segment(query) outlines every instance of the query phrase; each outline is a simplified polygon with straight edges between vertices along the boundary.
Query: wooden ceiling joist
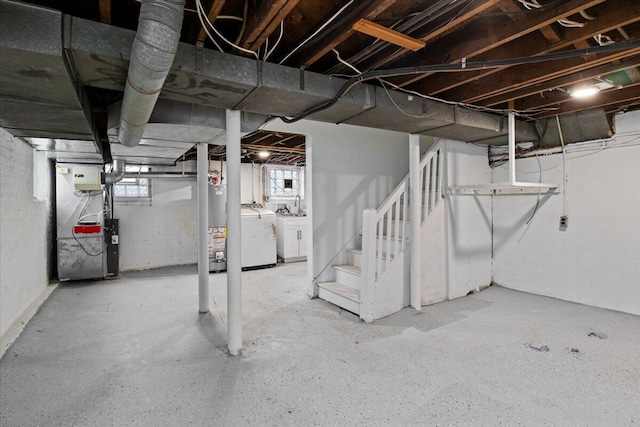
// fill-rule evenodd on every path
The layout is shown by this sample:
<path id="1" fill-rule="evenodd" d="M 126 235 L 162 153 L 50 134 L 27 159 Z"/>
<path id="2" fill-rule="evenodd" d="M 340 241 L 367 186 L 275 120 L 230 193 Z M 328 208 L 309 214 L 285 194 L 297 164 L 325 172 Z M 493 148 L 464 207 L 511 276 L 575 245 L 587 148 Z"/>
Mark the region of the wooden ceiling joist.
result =
<path id="1" fill-rule="evenodd" d="M 559 109 L 541 114 L 540 118 L 551 116 L 567 114 L 577 112 L 585 109 L 585 104 L 587 104 L 589 109 L 597 108 L 601 108 L 614 105 L 619 108 L 623 105 L 637 104 L 640 100 L 640 83 L 628 86 L 623 90 L 618 90 L 614 89 L 604 92 L 595 95 L 591 98 L 583 100 L 577 100 L 575 99 L 570 102 L 566 102 L 561 105 Z"/>
<path id="2" fill-rule="evenodd" d="M 475 102 L 479 105 L 488 106 L 498 105 L 514 98 L 510 92 L 528 87 L 569 74 L 583 71 L 640 54 L 640 48 L 598 56 L 585 63 L 581 57 L 573 58 L 558 62 L 551 62 L 545 67 L 536 67 L 520 66 L 514 67 L 492 76 L 492 80 L 483 82 L 483 87 L 479 88 L 477 84 L 467 85 L 456 89 L 454 94 L 447 92 L 448 96 L 457 96 L 464 98 L 464 102 Z"/>
<path id="3" fill-rule="evenodd" d="M 427 44 L 428 44 L 456 30 L 465 25 L 480 14 L 496 6 L 501 0 L 474 0 L 470 7 L 465 7 L 461 13 L 453 19 L 442 26 L 419 38 Z M 384 65 L 400 59 L 407 55 L 411 51 L 402 49 L 389 56 L 382 58 L 375 62 L 372 68 L 379 68 Z"/>
<path id="4" fill-rule="evenodd" d="M 469 59 L 490 51 L 549 25 L 560 19 L 597 5 L 606 0 L 570 0 L 550 9 L 546 9 L 534 15 L 529 19 L 503 26 L 501 30 L 489 28 L 478 28 L 470 29 L 469 33 L 476 33 L 480 34 L 484 31 L 486 35 L 482 38 L 469 39 L 463 35 L 458 35 L 456 42 L 445 49 L 441 49 L 440 53 L 433 57 L 429 58 L 431 63 L 459 63 L 464 58 Z M 403 82 L 402 86 L 413 83 L 426 77 L 431 74 L 424 74 Z M 514 50 L 510 50 L 510 57 L 522 56 L 521 52 Z M 449 58 L 455 58 L 452 62 Z"/>
<path id="5" fill-rule="evenodd" d="M 107 24 L 111 24 L 111 0 L 99 0 L 99 4 L 100 22 Z"/>
<path id="6" fill-rule="evenodd" d="M 558 91 L 550 92 L 556 88 L 566 88 L 583 81 L 619 71 L 632 69 L 633 70 L 640 66 L 640 56 L 636 56 L 621 61 L 616 64 L 607 64 L 589 69 L 584 72 L 564 76 L 508 93 L 510 97 L 517 100 L 516 105 L 518 110 L 529 110 L 541 108 L 561 102 L 562 98 L 566 98 L 565 94 Z M 640 82 L 640 78 L 634 81 Z"/>
<path id="7" fill-rule="evenodd" d="M 283 153 L 290 153 L 303 154 L 305 153 L 305 149 L 274 146 L 270 146 L 253 144 L 244 144 L 243 142 L 242 147 L 245 148 L 257 150 L 262 150 Z"/>
<path id="8" fill-rule="evenodd" d="M 596 21 L 591 21 L 582 28 L 567 28 L 561 41 L 553 44 L 548 44 L 534 33 L 510 43 L 496 47 L 487 52 L 477 56 L 474 60 L 482 61 L 489 60 L 507 59 L 516 56 L 529 56 L 538 55 L 560 50 L 573 45 L 577 42 L 589 39 L 596 35 L 609 32 L 617 28 L 619 23 L 625 26 L 640 21 L 640 15 L 628 14 L 629 8 L 636 4 L 636 0 L 610 0 L 602 9 Z M 419 86 L 414 86 L 413 89 L 432 95 L 436 95 L 443 92 L 465 84 L 471 81 L 487 77 L 507 68 L 503 68 L 465 73 L 435 75 L 428 79 L 421 81 Z M 420 78 L 413 78 L 406 81 L 403 85 L 420 80 Z"/>
<path id="9" fill-rule="evenodd" d="M 333 34 L 327 42 L 325 42 L 323 47 L 313 52 L 312 56 L 304 61 L 303 64 L 306 68 L 312 65 L 325 55 L 330 52 L 354 33 L 352 27 L 359 17 L 354 17 L 350 21 L 345 23 L 337 33 Z M 395 0 L 374 0 L 364 12 L 364 19 L 373 20 L 397 1 Z"/>
<path id="10" fill-rule="evenodd" d="M 240 44 L 246 49 L 255 50 L 263 44 L 267 37 L 269 37 L 296 5 L 298 4 L 299 0 L 265 0 L 260 6 L 248 19 L 243 39 Z"/>
<path id="11" fill-rule="evenodd" d="M 517 5 L 515 1 L 508 0 L 510 1 L 504 1 L 499 3 L 498 6 L 499 9 L 507 14 L 511 20 L 515 22 L 519 22 L 527 19 L 527 15 L 526 15 L 521 7 Z M 561 38 L 557 31 L 553 28 L 552 24 L 547 26 L 543 27 L 539 30 L 543 35 L 550 43 L 554 43 L 559 42 Z"/>
<path id="12" fill-rule="evenodd" d="M 225 3 L 225 0 L 213 0 L 211 5 L 207 14 L 209 21 L 213 23 L 217 18 L 221 11 Z M 207 37 L 206 31 L 203 27 L 199 33 L 197 39 L 198 42 L 203 42 Z"/>
<path id="13" fill-rule="evenodd" d="M 425 46 L 425 42 L 406 35 L 370 21 L 366 19 L 361 19 L 352 26 L 353 30 L 360 32 L 395 45 L 412 51 L 416 51 L 421 49 Z"/>

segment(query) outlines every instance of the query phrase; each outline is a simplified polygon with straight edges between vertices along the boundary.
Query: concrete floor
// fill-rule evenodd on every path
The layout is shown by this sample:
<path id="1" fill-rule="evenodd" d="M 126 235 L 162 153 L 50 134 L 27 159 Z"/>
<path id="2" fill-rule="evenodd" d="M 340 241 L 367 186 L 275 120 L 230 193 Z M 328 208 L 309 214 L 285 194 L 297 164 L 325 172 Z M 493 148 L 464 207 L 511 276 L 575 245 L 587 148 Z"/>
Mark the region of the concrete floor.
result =
<path id="1" fill-rule="evenodd" d="M 231 426 L 246 425 L 566 425 L 620 426 L 640 424 L 640 318 L 634 316 L 493 287 L 474 295 L 424 308 L 422 313 L 409 309 L 367 325 L 355 316 L 319 299 L 307 299 L 303 285 L 306 263 L 296 263 L 267 270 L 244 272 L 244 349 L 242 357 L 229 357 L 226 353 L 225 274 L 211 275 L 212 314 L 197 314 L 197 278 L 194 267 L 127 273 L 119 280 L 61 285 L 51 296 L 0 362 L 0 422 L 1 426 L 184 425 Z M 593 332 L 606 335 L 604 339 L 588 335 Z M 535 350 L 545 345 L 549 351 Z"/>

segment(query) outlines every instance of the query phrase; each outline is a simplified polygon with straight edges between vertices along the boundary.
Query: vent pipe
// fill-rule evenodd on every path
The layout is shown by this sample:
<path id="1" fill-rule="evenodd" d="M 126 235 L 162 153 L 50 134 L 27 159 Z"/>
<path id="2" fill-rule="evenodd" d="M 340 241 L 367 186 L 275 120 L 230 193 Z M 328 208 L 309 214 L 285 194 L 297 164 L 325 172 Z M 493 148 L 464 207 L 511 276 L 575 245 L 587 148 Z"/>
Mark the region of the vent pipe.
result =
<path id="1" fill-rule="evenodd" d="M 185 0 L 143 0 L 141 7 L 137 32 L 133 45 L 122 105 L 118 137 L 121 144 L 131 147 L 136 146 L 140 140 L 171 66 L 178 47 L 180 36 L 185 4 Z"/>
<path id="2" fill-rule="evenodd" d="M 125 161 L 121 159 L 115 159 L 112 164 L 113 168 L 111 172 L 107 173 L 102 173 L 102 184 L 114 184 L 120 181 L 124 178 L 125 174 Z"/>

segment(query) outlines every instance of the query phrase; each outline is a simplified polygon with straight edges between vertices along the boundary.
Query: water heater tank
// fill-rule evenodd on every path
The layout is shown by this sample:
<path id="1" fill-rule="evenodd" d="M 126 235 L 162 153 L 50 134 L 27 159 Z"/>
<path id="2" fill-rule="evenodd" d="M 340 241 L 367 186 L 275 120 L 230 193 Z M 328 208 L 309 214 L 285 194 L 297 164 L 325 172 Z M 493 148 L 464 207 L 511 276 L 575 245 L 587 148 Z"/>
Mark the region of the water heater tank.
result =
<path id="1" fill-rule="evenodd" d="M 209 241 L 208 245 L 209 255 L 209 271 L 222 271 L 226 270 L 226 239 L 227 235 L 226 220 L 226 186 L 219 184 L 209 185 L 208 210 L 208 233 Z"/>

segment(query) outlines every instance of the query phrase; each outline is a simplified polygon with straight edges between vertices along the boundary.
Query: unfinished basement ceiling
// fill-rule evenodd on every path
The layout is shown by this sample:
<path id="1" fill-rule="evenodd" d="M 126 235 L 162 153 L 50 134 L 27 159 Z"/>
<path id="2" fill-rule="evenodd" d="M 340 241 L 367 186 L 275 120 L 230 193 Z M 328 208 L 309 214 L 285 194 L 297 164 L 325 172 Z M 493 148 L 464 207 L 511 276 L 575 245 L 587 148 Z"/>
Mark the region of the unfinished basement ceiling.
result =
<path id="1" fill-rule="evenodd" d="M 563 130 L 574 122 L 580 130 L 565 136 L 565 142 L 576 142 L 587 136 L 601 138 L 614 133 L 612 114 L 640 108 L 640 4 L 635 0 L 438 0 L 433 2 L 393 0 L 345 1 L 325 0 L 187 0 L 179 50 L 160 98 L 172 101 L 217 108 L 236 108 L 255 115 L 256 122 L 271 116 L 294 117 L 333 98 L 349 76 L 361 72 L 440 64 L 458 64 L 458 72 L 427 72 L 374 79 L 353 87 L 333 107 L 311 114 L 308 119 L 337 123 L 345 123 L 492 144 L 506 144 L 506 125 L 502 109 L 513 108 L 522 112 L 517 129 L 518 141 L 535 141 L 538 146 L 560 145 L 559 137 L 544 132 L 559 114 Z M 52 35 L 28 33 L 29 49 L 3 38 L 3 68 L 0 95 L 3 106 L 1 125 L 20 135 L 73 139 L 94 134 L 99 146 L 109 141 L 108 109 L 121 99 L 140 4 L 133 0 L 40 0 L 27 2 L 59 10 L 53 13 L 34 9 L 51 28 Z M 462 71 L 463 64 L 548 55 L 560 55 L 557 60 Z M 42 92 L 38 69 L 44 57 L 52 64 L 53 76 L 62 82 L 55 87 L 65 95 L 58 101 Z M 42 116 L 49 119 L 49 129 L 33 129 L 20 106 L 31 100 L 44 104 Z M 216 43 L 206 36 L 196 10 L 201 6 L 220 35 L 254 54 L 231 47 L 210 29 Z M 49 110 L 63 102 L 61 112 L 74 119 L 73 132 L 64 132 Z M 598 85 L 600 92 L 589 99 L 574 99 L 570 94 L 580 85 Z M 393 36 L 386 42 L 390 28 L 419 44 L 416 51 L 398 46 Z M 568 52 L 609 46 L 624 42 L 623 48 L 586 55 L 562 57 Z M 2 34 L 19 34 L 30 19 L 11 24 L 3 12 Z M 352 29 L 363 18 L 381 31 L 373 36 Z M 7 54 L 32 53 L 33 61 L 21 58 L 5 66 Z M 61 26 L 64 36 L 60 42 L 54 39 Z M 66 77 L 59 64 L 66 64 L 70 72 Z M 22 77 L 21 85 L 30 87 L 15 86 L 16 74 Z M 75 93 L 69 91 L 69 82 L 77 83 Z M 27 68 L 32 75 L 19 74 Z"/>

